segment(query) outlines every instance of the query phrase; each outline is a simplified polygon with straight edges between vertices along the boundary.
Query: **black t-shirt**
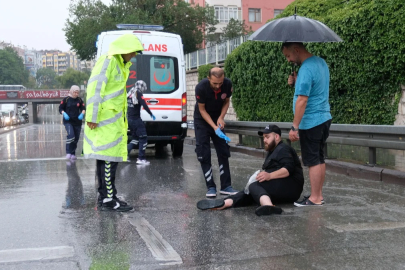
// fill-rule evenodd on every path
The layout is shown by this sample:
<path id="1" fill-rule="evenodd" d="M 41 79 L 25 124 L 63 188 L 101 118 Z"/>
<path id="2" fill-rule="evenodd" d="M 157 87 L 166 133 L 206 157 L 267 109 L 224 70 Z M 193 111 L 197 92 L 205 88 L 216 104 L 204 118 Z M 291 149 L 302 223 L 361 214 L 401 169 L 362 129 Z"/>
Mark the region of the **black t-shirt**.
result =
<path id="1" fill-rule="evenodd" d="M 276 171 L 282 168 L 286 168 L 292 178 L 296 180 L 300 183 L 304 183 L 304 178 L 301 163 L 296 152 L 293 148 L 286 144 L 281 141 L 275 148 L 275 149 L 267 154 L 265 161 L 263 165 L 262 169 L 269 173 Z"/>
<path id="2" fill-rule="evenodd" d="M 199 110 L 198 103 L 205 104 L 205 108 L 207 112 L 210 116 L 214 123 L 216 123 L 221 113 L 222 108 L 224 103 L 226 99 L 232 97 L 232 84 L 230 79 L 224 77 L 224 81 L 218 92 L 216 92 L 211 88 L 209 80 L 206 78 L 199 82 L 195 88 L 196 101 L 194 115 L 194 121 L 205 121 L 201 115 Z"/>
<path id="3" fill-rule="evenodd" d="M 78 117 L 85 108 L 85 105 L 83 101 L 80 97 L 74 98 L 73 98 L 69 96 L 63 99 L 59 107 L 59 111 L 62 115 L 62 111 L 66 112 L 68 115 L 70 119 L 68 120 L 63 119 L 63 123 L 69 123 L 75 126 L 80 125 L 82 125 L 82 120 L 79 120 Z"/>
<path id="4" fill-rule="evenodd" d="M 137 91 L 135 92 L 137 96 L 138 104 L 133 104 L 132 100 L 132 96 L 131 96 L 127 98 L 128 108 L 128 118 L 135 119 L 141 118 L 140 117 L 141 105 L 151 116 L 152 114 L 152 113 L 149 108 L 144 99 L 143 94 L 138 91 Z"/>

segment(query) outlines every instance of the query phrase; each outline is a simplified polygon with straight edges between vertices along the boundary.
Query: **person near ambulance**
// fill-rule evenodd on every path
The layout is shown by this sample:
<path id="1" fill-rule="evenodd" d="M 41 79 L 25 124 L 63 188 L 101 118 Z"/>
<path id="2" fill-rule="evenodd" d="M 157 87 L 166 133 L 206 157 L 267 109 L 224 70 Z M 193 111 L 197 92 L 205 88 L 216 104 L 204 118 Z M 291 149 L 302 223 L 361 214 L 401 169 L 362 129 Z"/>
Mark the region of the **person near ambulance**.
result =
<path id="1" fill-rule="evenodd" d="M 128 108 L 128 123 L 131 131 L 132 141 L 127 145 L 128 155 L 128 160 L 130 151 L 137 145 L 139 145 L 139 150 L 138 157 L 136 163 L 140 165 L 148 165 L 151 163 L 145 159 L 145 152 L 147 145 L 147 134 L 145 126 L 141 118 L 141 107 L 143 107 L 149 114 L 154 121 L 156 118 L 152 113 L 149 108 L 145 101 L 143 96 L 143 92 L 147 90 L 147 84 L 142 80 L 138 80 L 135 84 L 135 86 L 129 90 L 127 94 Z"/>
<path id="2" fill-rule="evenodd" d="M 142 44 L 136 36 L 132 34 L 124 34 L 111 43 L 109 47 L 108 54 L 100 57 L 92 71 L 88 84 L 87 93 L 87 109 L 83 148 L 85 158 L 92 158 L 97 160 L 97 168 L 96 172 L 98 180 L 98 208 L 102 210 L 107 210 L 123 212 L 133 210 L 133 208 L 125 202 L 117 197 L 117 191 L 115 185 L 115 178 L 118 162 L 122 162 L 127 160 L 127 133 L 128 125 L 126 119 L 127 108 L 126 85 L 129 74 L 129 68 L 131 65 L 131 58 L 135 57 L 138 52 L 142 52 L 143 48 Z"/>
<path id="3" fill-rule="evenodd" d="M 206 197 L 211 198 L 216 197 L 217 191 L 213 176 L 211 161 L 210 137 L 216 150 L 219 166 L 221 187 L 220 194 L 229 195 L 235 194 L 239 191 L 233 189 L 231 185 L 231 179 L 228 159 L 230 155 L 229 145 L 227 144 L 230 140 L 223 132 L 225 125 L 224 118 L 228 110 L 232 93 L 232 84 L 229 78 L 225 78 L 223 69 L 214 66 L 209 72 L 209 76 L 198 83 L 195 89 L 196 99 L 197 100 L 194 112 L 194 123 L 196 142 L 196 153 L 199 161 L 206 181 L 207 189 Z"/>
<path id="4" fill-rule="evenodd" d="M 63 115 L 63 123 L 67 132 L 66 149 L 66 159 L 71 160 L 69 159 L 76 160 L 77 158 L 75 152 L 77 148 L 77 144 L 79 140 L 82 126 L 82 120 L 85 114 L 85 105 L 83 101 L 79 96 L 80 88 L 76 85 L 72 85 L 69 92 L 68 96 L 64 98 L 61 102 L 59 106 L 59 113 Z"/>

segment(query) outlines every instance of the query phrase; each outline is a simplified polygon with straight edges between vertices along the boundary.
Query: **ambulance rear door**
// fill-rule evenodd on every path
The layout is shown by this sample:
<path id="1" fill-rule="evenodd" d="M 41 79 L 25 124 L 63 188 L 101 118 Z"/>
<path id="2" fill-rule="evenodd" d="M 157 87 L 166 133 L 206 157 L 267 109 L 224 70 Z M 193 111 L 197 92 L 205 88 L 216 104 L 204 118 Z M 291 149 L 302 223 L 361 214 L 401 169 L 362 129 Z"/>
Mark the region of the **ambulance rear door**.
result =
<path id="1" fill-rule="evenodd" d="M 181 40 L 178 36 L 160 32 L 142 33 L 135 33 L 144 45 L 144 51 L 142 55 L 137 55 L 135 59 L 132 59 L 132 65 L 127 85 L 127 89 L 131 88 L 137 80 L 144 80 L 148 86 L 148 90 L 144 93 L 144 97 L 149 107 L 156 117 L 156 121 L 165 122 L 182 122 L 182 94 L 186 92 L 184 81 L 184 72 L 180 72 L 184 69 L 183 53 Z M 146 111 L 142 109 L 141 116 L 144 121 L 152 120 Z"/>

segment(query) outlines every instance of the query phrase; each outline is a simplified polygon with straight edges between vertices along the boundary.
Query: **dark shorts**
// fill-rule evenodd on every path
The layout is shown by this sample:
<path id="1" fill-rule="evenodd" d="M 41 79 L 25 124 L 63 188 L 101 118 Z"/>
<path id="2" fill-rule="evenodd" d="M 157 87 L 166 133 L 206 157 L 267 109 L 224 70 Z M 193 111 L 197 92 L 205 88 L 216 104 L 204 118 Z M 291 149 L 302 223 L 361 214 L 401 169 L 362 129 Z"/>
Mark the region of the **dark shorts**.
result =
<path id="1" fill-rule="evenodd" d="M 302 161 L 304 165 L 309 167 L 325 163 L 324 151 L 323 151 L 326 141 L 329 136 L 329 131 L 331 124 L 332 119 L 310 129 L 304 130 L 299 130 L 299 134 L 300 142 L 301 147 Z"/>

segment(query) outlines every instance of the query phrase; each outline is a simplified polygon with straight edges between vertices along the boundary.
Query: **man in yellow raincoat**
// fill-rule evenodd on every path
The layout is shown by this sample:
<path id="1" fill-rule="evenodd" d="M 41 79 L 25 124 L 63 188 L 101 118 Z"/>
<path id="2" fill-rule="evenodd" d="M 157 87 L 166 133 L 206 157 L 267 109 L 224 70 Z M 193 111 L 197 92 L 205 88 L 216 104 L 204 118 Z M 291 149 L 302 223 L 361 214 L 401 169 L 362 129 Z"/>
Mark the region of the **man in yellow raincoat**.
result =
<path id="1" fill-rule="evenodd" d="M 83 151 L 85 158 L 93 158 L 97 160 L 97 164 L 98 190 L 99 194 L 98 201 L 98 208 L 102 210 L 107 210 L 124 212 L 134 209 L 116 196 L 117 192 L 115 185 L 115 175 L 118 163 L 127 160 L 127 132 L 128 126 L 126 118 L 127 107 L 126 90 L 126 84 L 129 74 L 129 68 L 131 65 L 131 58 L 135 57 L 137 53 L 142 53 L 143 49 L 142 44 L 136 36 L 132 34 L 124 34 L 110 44 L 108 54 L 100 57 L 92 71 L 88 84 L 87 93 L 87 109 L 86 118 L 87 126 L 85 126 L 84 135 Z"/>

